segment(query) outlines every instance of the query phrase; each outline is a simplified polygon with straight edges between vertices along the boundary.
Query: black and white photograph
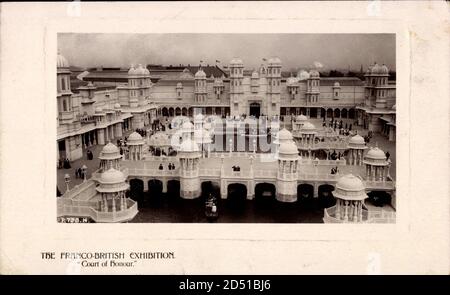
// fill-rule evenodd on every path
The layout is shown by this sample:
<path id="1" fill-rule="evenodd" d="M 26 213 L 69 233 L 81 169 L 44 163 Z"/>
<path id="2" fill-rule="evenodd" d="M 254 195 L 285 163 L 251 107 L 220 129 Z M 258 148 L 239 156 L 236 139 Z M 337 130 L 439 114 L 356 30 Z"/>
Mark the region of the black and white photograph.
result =
<path id="1" fill-rule="evenodd" d="M 448 20 L 448 3 L 441 1 L 181 1 L 124 2 L 0 3 L 0 54 L 0 274 L 131 275 L 169 275 L 175 277 L 164 291 L 169 294 L 240 292 L 286 294 L 278 288 L 290 286 L 262 276 L 305 275 L 335 275 L 448 274 L 450 269 L 449 126 L 450 60 Z M 227 274 L 251 276 L 245 285 Z M 331 284 L 311 283 L 336 289 L 342 283 L 339 278 Z M 293 277 L 294 288 L 301 292 L 305 286 Z M 387 285 L 372 281 L 365 285 L 383 289 Z M 215 279 L 186 278 L 182 276 L 209 275 Z M 111 286 L 131 286 L 116 279 Z M 144 283 L 155 291 L 155 284 L 144 279 Z M 67 286 L 83 285 L 71 281 Z M 97 286 L 107 285 L 95 280 Z"/>
<path id="2" fill-rule="evenodd" d="M 131 34 L 57 33 L 57 72 L 57 218 L 59 222 L 152 223 L 396 223 L 396 34 Z"/>

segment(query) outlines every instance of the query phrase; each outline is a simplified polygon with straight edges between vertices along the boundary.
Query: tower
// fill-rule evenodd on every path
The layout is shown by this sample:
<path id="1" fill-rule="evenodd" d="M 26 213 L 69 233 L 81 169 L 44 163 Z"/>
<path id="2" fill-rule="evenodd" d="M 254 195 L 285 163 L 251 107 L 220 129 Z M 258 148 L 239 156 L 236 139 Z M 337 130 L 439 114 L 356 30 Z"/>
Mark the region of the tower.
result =
<path id="1" fill-rule="evenodd" d="M 365 75 L 365 88 L 366 106 L 370 106 L 378 108 L 386 108 L 387 89 L 384 88 L 388 85 L 389 70 L 386 65 L 379 66 L 376 62 L 374 65 L 369 67 Z"/>
<path id="2" fill-rule="evenodd" d="M 230 100 L 231 104 L 230 109 L 232 116 L 237 116 L 245 112 L 242 105 L 243 85 L 242 87 L 243 79 L 243 68 L 244 68 L 242 60 L 238 58 L 233 58 L 230 63 Z"/>
<path id="3" fill-rule="evenodd" d="M 364 138 L 357 134 L 356 135 L 350 138 L 348 145 L 349 150 L 347 162 L 350 165 L 363 165 L 363 154 L 365 149 L 367 149 Z"/>
<path id="4" fill-rule="evenodd" d="M 64 124 L 69 124 L 73 122 L 74 118 L 73 110 L 72 105 L 73 105 L 71 87 L 70 82 L 70 78 L 71 72 L 69 68 L 69 64 L 65 57 L 58 53 L 57 58 L 57 103 L 58 107 L 59 123 Z"/>
<path id="5" fill-rule="evenodd" d="M 271 116 L 280 115 L 280 103 L 281 81 L 281 70 L 282 66 L 281 61 L 278 57 L 274 57 L 269 59 L 267 69 L 267 115 Z"/>
<path id="6" fill-rule="evenodd" d="M 181 144 L 178 151 L 178 154 L 180 162 L 180 196 L 185 199 L 193 199 L 199 197 L 201 193 L 201 189 L 199 175 L 199 161 L 201 157 L 201 153 L 198 146 L 196 142 L 189 139 L 185 139 Z"/>
<path id="7" fill-rule="evenodd" d="M 139 64 L 137 67 L 132 66 L 128 72 L 128 104 L 131 109 L 137 109 L 134 111 L 132 110 L 131 113 L 133 113 L 132 122 L 134 128 L 144 128 L 145 125 L 149 123 L 146 116 L 145 111 L 139 110 L 138 112 L 138 108 L 148 105 L 149 103 L 148 99 L 150 94 L 150 89 L 151 85 L 150 74 L 148 69 Z"/>
<path id="8" fill-rule="evenodd" d="M 277 183 L 277 193 L 276 197 L 278 201 L 285 202 L 295 202 L 297 199 L 297 191 L 298 169 L 299 169 L 298 164 L 299 159 L 297 146 L 292 139 L 292 135 L 288 130 L 283 130 L 279 132 L 278 139 L 280 143 L 278 153 L 278 160 Z"/>
<path id="9" fill-rule="evenodd" d="M 318 71 L 316 70 L 311 70 L 309 73 L 309 77 L 307 80 L 306 100 L 306 104 L 309 105 L 313 105 L 319 102 L 318 101 L 318 100 L 320 92 L 320 75 Z M 305 115 L 309 115 L 308 113 Z M 309 110 L 309 108 L 306 109 Z"/>
<path id="10" fill-rule="evenodd" d="M 81 123 L 79 117 L 79 108 L 73 108 L 73 100 L 70 82 L 70 77 L 71 73 L 67 59 L 58 52 L 56 63 L 57 69 L 57 94 L 56 92 L 57 100 L 57 122 L 58 136 L 57 149 L 58 151 L 57 156 L 57 160 L 66 158 L 70 160 L 75 160 L 82 157 L 82 142 L 81 135 L 77 133 L 81 128 Z M 73 135 L 67 136 L 67 134 L 75 134 Z"/>
<path id="11" fill-rule="evenodd" d="M 207 83 L 206 79 L 206 75 L 205 73 L 200 66 L 194 77 L 195 83 L 195 102 L 198 103 L 205 103 L 207 99 L 207 88 L 206 83 Z"/>

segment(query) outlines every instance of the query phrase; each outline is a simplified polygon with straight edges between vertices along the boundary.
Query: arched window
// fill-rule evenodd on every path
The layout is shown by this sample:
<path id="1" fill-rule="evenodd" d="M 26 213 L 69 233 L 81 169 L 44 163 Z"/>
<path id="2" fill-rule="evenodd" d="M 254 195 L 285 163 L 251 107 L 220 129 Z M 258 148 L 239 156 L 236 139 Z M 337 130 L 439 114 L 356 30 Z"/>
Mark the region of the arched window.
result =
<path id="1" fill-rule="evenodd" d="M 66 90 L 66 85 L 64 77 L 61 77 L 61 88 L 62 90 Z"/>
<path id="2" fill-rule="evenodd" d="M 63 111 L 67 111 L 67 104 L 66 99 L 63 99 Z"/>

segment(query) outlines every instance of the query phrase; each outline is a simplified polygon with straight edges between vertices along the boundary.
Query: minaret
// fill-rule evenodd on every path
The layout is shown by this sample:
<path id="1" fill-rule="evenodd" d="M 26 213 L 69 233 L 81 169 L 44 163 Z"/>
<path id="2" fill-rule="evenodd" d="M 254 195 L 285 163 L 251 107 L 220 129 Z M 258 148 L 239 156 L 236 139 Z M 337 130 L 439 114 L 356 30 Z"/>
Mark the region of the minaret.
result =
<path id="1" fill-rule="evenodd" d="M 278 161 L 277 184 L 277 193 L 276 197 L 278 201 L 285 202 L 295 202 L 297 199 L 297 187 L 299 164 L 298 148 L 294 141 L 292 140 L 282 141 L 281 140 L 278 152 Z M 292 138 L 292 135 L 289 137 Z"/>
<path id="2" fill-rule="evenodd" d="M 185 139 L 181 144 L 178 151 L 178 155 L 180 163 L 180 196 L 185 199 L 193 199 L 199 197 L 201 194 L 201 188 L 199 176 L 199 162 L 201 157 L 201 153 L 199 149 L 198 144 L 190 139 Z"/>
<path id="3" fill-rule="evenodd" d="M 235 58 L 231 60 L 230 65 L 230 108 L 231 112 L 230 115 L 237 116 L 245 112 L 242 103 L 243 85 L 242 87 L 243 79 L 243 68 L 244 68 L 242 60 L 239 58 Z"/>

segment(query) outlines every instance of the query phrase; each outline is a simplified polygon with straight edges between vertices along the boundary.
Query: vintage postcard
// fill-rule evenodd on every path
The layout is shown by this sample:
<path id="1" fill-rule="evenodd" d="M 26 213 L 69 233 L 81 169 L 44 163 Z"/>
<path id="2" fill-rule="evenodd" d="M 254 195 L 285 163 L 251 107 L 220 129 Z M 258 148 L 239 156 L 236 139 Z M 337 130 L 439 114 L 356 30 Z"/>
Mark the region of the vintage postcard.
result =
<path id="1" fill-rule="evenodd" d="M 0 214 L 0 272 L 7 274 L 238 274 L 352 274 L 449 273 L 448 119 L 448 11 L 445 2 L 392 3 L 388 1 L 348 2 L 254 2 L 116 3 L 85 3 L 76 1 L 62 4 L 4 4 L 1 11 L 2 31 L 1 69 L 2 117 L 2 186 Z M 26 7 L 28 17 L 17 19 Z"/>

